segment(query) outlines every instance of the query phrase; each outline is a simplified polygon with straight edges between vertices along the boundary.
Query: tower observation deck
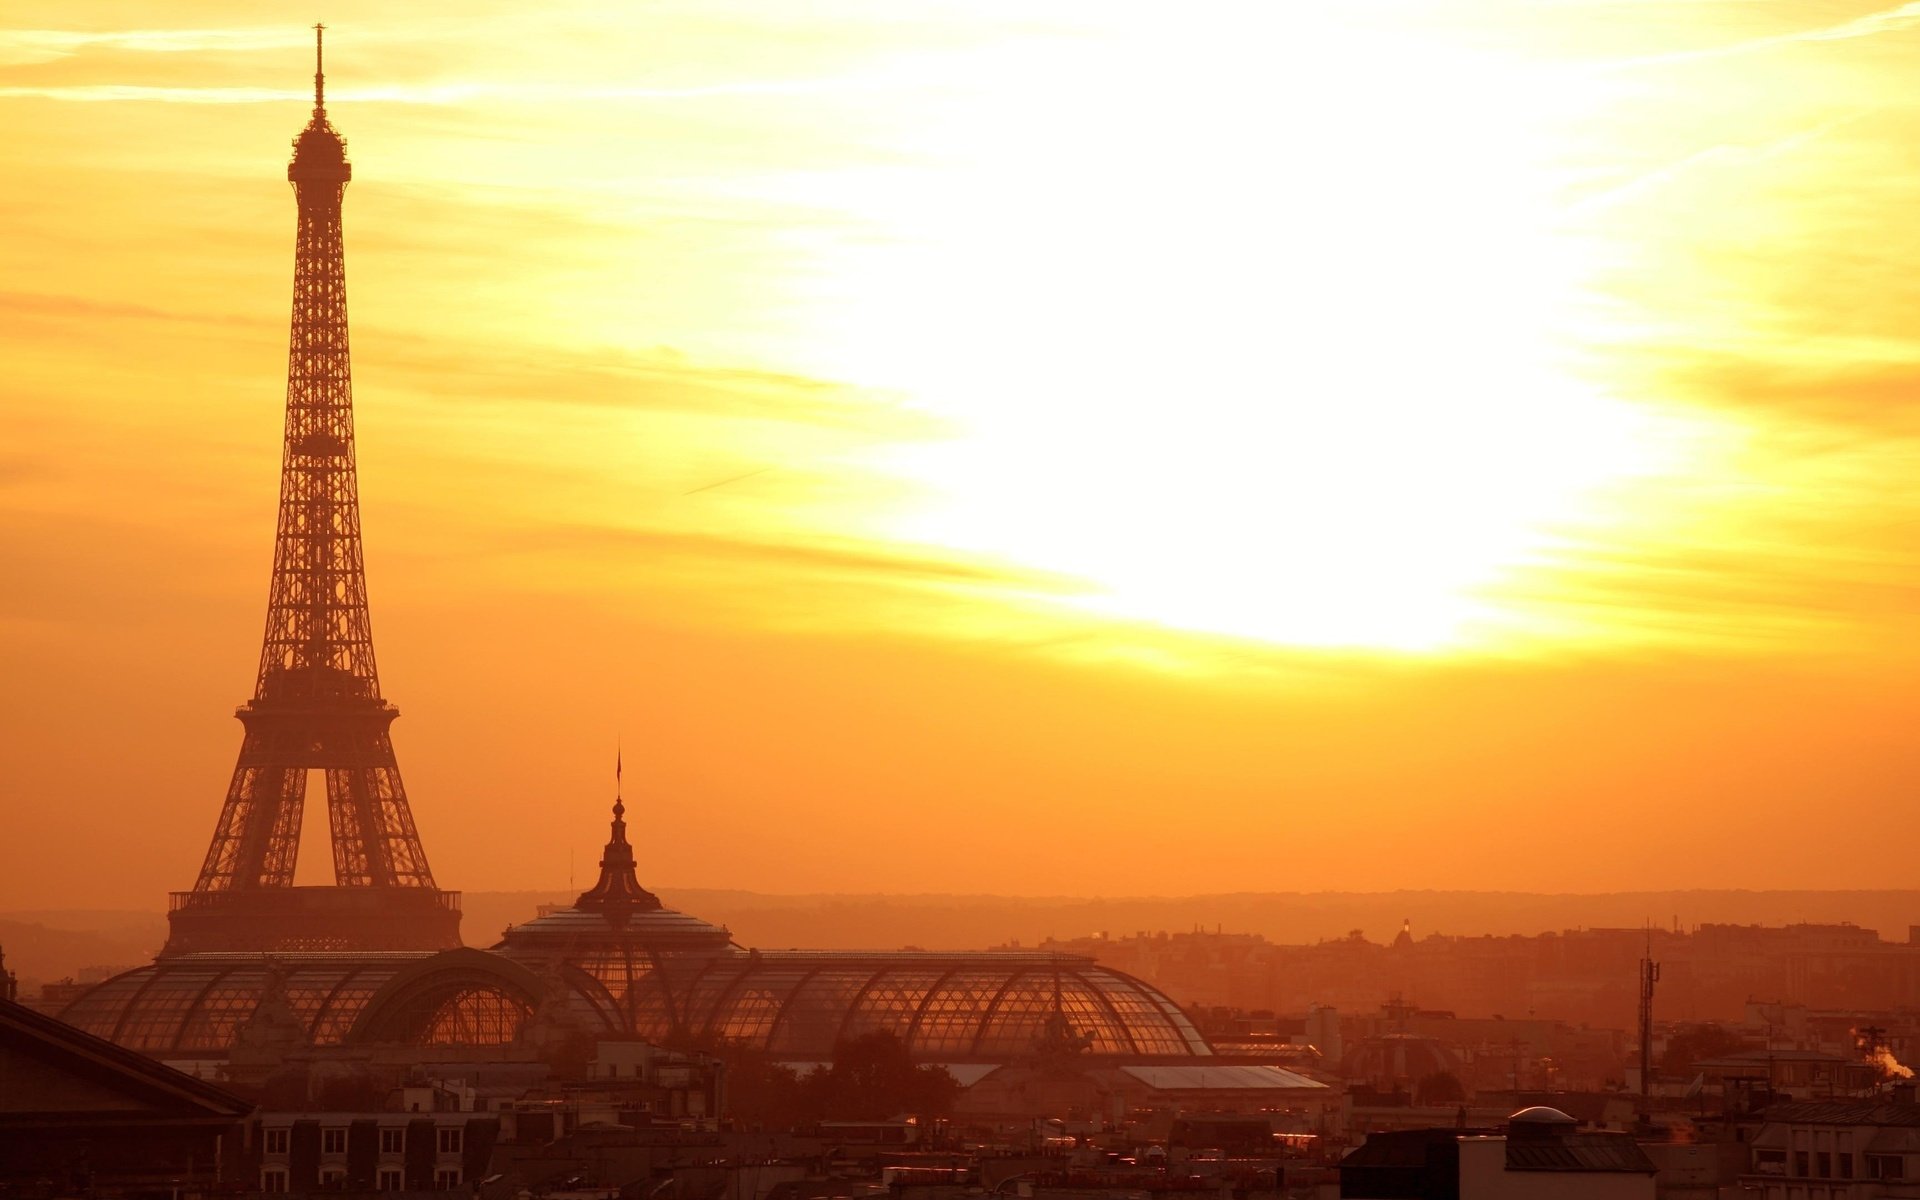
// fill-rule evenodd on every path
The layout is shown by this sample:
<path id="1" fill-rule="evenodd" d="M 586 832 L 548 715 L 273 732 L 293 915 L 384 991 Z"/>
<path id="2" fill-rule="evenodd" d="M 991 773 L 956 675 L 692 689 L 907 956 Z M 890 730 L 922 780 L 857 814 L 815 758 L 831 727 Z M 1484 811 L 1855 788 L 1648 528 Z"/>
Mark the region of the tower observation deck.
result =
<path id="1" fill-rule="evenodd" d="M 203 951 L 434 950 L 458 946 L 459 894 L 437 889 L 412 817 L 389 733 L 398 710 L 380 694 L 370 626 L 359 518 L 341 207 L 352 165 L 325 108 L 322 27 L 316 26 L 315 102 L 310 121 L 297 137 L 287 173 L 298 207 L 281 489 L 268 612 L 254 695 L 236 712 L 246 732 L 210 846 L 192 891 L 173 894 L 166 956 Z M 323 772 L 335 881 L 331 887 L 293 886 L 309 772 Z"/>

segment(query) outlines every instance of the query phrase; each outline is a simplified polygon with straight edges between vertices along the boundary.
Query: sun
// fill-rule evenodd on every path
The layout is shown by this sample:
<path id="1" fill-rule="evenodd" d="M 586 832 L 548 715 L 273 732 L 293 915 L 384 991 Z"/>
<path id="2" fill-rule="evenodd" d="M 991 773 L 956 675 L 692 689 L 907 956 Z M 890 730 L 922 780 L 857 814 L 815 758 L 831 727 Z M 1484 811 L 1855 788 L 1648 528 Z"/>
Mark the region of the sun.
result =
<path id="1" fill-rule="evenodd" d="M 1196 35 L 1172 26 L 1127 26 L 1039 57 L 995 61 L 989 98 L 972 91 L 921 123 L 912 172 L 871 171 L 840 180 L 842 203 L 887 233 L 836 255 L 845 295 L 829 371 L 891 383 L 957 431 L 950 441 L 885 449 L 873 463 L 914 486 L 920 499 L 886 514 L 884 536 L 1043 569 L 1084 583 L 1061 602 L 1092 614 L 1289 645 L 1429 651 L 1499 643 L 1545 620 L 1510 598 L 1558 561 L 1570 531 L 1604 522 L 1621 486 L 1670 465 L 1675 441 L 1650 412 L 1582 376 L 1580 346 L 1605 332 L 1585 294 L 1592 250 L 1567 221 L 1553 129 L 1597 98 L 1531 65 L 1327 15 L 1304 27 L 1291 11 L 1273 37 Z"/>
<path id="2" fill-rule="evenodd" d="M 1613 486 L 1647 468 L 1656 441 L 1643 413 L 1598 397 L 1537 392 L 1440 397 L 1409 387 L 1296 401 L 1273 395 L 1211 394 L 1150 420 L 1142 410 L 1098 419 L 1057 406 L 1005 425 L 975 425 L 966 437 L 895 454 L 894 467 L 927 488 L 925 503 L 895 518 L 896 536 L 1040 568 L 1086 582 L 1065 602 L 1102 615 L 1288 645 L 1432 651 L 1482 644 L 1524 632 L 1530 620 L 1499 599 L 1518 579 L 1555 561 L 1562 531 L 1587 522 Z"/>

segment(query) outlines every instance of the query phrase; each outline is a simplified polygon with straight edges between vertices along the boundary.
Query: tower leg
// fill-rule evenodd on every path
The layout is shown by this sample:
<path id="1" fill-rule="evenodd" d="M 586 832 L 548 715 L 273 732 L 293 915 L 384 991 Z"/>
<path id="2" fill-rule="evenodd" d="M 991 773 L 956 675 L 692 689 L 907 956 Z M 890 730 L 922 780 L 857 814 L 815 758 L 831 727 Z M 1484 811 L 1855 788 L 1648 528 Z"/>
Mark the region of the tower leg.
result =
<path id="1" fill-rule="evenodd" d="M 306 770 L 274 764 L 258 765 L 258 760 L 269 756 L 251 731 L 243 744 L 216 830 L 195 887 L 196 891 L 228 891 L 236 888 L 291 886 L 299 845 L 306 779 Z"/>

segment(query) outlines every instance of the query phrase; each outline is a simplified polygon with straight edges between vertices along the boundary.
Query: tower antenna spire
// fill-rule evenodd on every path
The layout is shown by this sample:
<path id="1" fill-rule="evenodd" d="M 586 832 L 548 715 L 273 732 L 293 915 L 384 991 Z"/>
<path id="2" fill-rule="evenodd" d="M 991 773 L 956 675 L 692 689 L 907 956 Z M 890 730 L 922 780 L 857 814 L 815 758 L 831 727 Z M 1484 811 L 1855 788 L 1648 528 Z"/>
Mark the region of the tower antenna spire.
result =
<path id="1" fill-rule="evenodd" d="M 316 33 L 315 116 L 324 116 L 324 91 L 323 48 L 324 24 L 318 23 L 313 27 Z"/>

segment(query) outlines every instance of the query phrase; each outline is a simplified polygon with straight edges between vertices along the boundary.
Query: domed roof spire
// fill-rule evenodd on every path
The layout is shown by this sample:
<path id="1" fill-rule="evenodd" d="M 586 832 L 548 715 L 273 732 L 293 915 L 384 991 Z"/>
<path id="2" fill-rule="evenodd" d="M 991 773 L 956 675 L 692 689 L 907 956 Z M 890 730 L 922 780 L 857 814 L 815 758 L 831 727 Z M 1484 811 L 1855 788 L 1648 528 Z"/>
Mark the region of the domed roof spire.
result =
<path id="1" fill-rule="evenodd" d="M 610 837 L 600 861 L 600 875 L 594 887 L 579 895 L 575 908 L 603 912 L 615 926 L 623 926 L 630 912 L 659 910 L 663 907 L 657 897 L 639 885 L 635 871 L 635 860 L 633 850 L 627 839 L 622 790 L 623 753 L 616 748 L 616 797 L 613 805 Z"/>

